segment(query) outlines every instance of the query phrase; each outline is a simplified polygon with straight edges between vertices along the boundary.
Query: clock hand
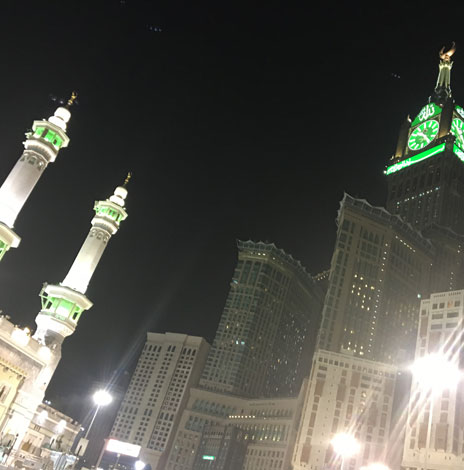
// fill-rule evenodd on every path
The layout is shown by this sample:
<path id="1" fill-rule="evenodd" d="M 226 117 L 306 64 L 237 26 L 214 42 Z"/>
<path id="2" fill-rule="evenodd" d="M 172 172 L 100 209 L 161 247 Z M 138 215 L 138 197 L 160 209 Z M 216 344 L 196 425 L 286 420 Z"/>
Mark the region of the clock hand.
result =
<path id="1" fill-rule="evenodd" d="M 429 139 L 428 138 L 423 132 L 418 132 L 419 136 L 420 135 L 426 140 L 427 144 L 430 143 L 431 140 Z"/>

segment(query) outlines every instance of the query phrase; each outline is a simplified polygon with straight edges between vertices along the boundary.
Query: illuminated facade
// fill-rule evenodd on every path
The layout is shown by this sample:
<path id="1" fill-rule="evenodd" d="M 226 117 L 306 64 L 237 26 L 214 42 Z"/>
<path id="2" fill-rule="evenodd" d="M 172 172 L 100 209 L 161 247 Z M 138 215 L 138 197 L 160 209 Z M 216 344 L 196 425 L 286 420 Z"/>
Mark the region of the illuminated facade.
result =
<path id="1" fill-rule="evenodd" d="M 422 229 L 432 224 L 448 227 L 458 233 L 464 233 L 464 221 L 460 214 L 464 211 L 464 192 L 461 188 L 464 177 L 464 109 L 455 104 L 450 95 L 446 100 L 437 103 L 432 101 L 424 106 L 418 115 L 412 122 L 408 120 L 401 132 L 396 152 L 386 170 L 388 189 L 387 208 L 391 213 L 400 215 L 417 228 Z"/>
<path id="2" fill-rule="evenodd" d="M 148 333 L 146 342 L 115 420 L 110 437 L 122 441 L 141 446 L 140 459 L 151 465 L 152 469 L 163 468 L 163 460 L 169 451 L 173 435 L 187 401 L 190 388 L 197 385 L 210 347 L 203 338 L 171 333 L 162 334 Z"/>
<path id="3" fill-rule="evenodd" d="M 360 357 L 382 362 L 395 363 L 413 356 L 417 324 L 417 308 L 420 297 L 428 294 L 430 273 L 436 250 L 430 242 L 398 217 L 390 214 L 385 209 L 372 206 L 364 200 L 355 199 L 346 194 L 341 204 L 337 220 L 338 230 L 330 268 L 329 283 L 324 305 L 318 345 L 321 349 L 337 352 L 342 348 Z"/>
<path id="4" fill-rule="evenodd" d="M 196 388 L 191 390 L 189 401 L 180 421 L 165 470 L 200 470 L 207 468 L 218 470 L 284 470 L 290 468 L 293 449 L 308 381 L 304 380 L 298 397 L 267 399 L 248 399 L 221 393 L 217 393 Z M 221 446 L 220 441 L 234 440 Z M 231 460 L 242 465 L 233 467 Z M 209 461 L 209 466 L 204 465 Z"/>
<path id="5" fill-rule="evenodd" d="M 424 468 L 431 468 L 439 470 L 464 469 L 464 464 L 464 396 L 462 384 L 453 386 L 432 395 L 420 388 L 417 382 L 413 380 L 408 410 L 402 467 L 405 470 L 418 470 Z M 420 322 L 416 347 L 416 360 L 430 353 L 441 353 L 457 366 L 462 366 L 461 362 L 464 327 L 464 290 L 431 294 L 430 298 L 422 301 L 420 307 Z"/>
<path id="6" fill-rule="evenodd" d="M 16 219 L 38 181 L 42 175 L 48 164 L 55 161 L 61 148 L 68 147 L 69 139 L 66 133 L 68 123 L 71 116 L 69 109 L 76 97 L 74 93 L 65 107 L 59 107 L 51 117 L 47 120 L 34 121 L 31 132 L 26 133 L 26 139 L 24 143 L 25 150 L 0 188 L 0 260 L 9 248 L 14 248 L 18 246 L 21 239 L 14 231 L 14 226 Z"/>
<path id="7" fill-rule="evenodd" d="M 435 91 L 427 103 L 413 120 L 407 119 L 401 129 L 396 150 L 386 170 L 388 187 L 387 208 L 392 214 L 397 214 L 418 229 L 433 242 L 436 248 L 436 256 L 431 282 L 434 291 L 454 290 L 460 288 L 464 283 L 464 219 L 462 215 L 464 208 L 464 109 L 456 104 L 452 96 L 450 84 L 451 57 L 441 54 L 439 66 L 440 70 Z"/>
<path id="8" fill-rule="evenodd" d="M 77 457 L 70 451 L 81 428 L 80 424 L 68 416 L 55 409 L 46 403 L 41 403 L 37 409 L 17 453 L 17 460 L 21 461 L 26 468 L 35 470 L 46 468 L 57 470 L 63 470 L 72 466 L 76 463 Z"/>
<path id="9" fill-rule="evenodd" d="M 3 402 L 9 405 L 0 408 L 1 417 L 0 430 L 3 440 L 9 447 L 7 453 L 10 457 L 10 463 L 17 459 L 21 443 L 35 412 L 42 401 L 47 387 L 61 358 L 61 346 L 64 339 L 73 333 L 83 311 L 93 306 L 85 295 L 88 283 L 111 236 L 118 230 L 120 222 L 126 218 L 127 214 L 124 207 L 127 190 L 121 185 L 108 200 L 95 202 L 96 214 L 92 221 L 92 227 L 74 263 L 62 284 L 56 285 L 45 284 L 41 292 L 42 308 L 36 318 L 37 329 L 32 337 L 30 330 L 18 328 L 5 317 L 0 318 L 0 361 L 3 365 L 6 379 L 3 385 Z"/>
<path id="10" fill-rule="evenodd" d="M 243 468 L 248 444 L 247 432 L 231 424 L 219 426 L 204 426 L 201 437 L 200 444 L 198 449 L 193 467 L 194 470 L 234 470 Z"/>
<path id="11" fill-rule="evenodd" d="M 319 336 L 319 348 L 337 352 L 343 348 L 365 358 L 392 363 L 413 356 L 417 323 L 417 308 L 420 298 L 434 291 L 455 290 L 464 285 L 464 151 L 464 109 L 453 102 L 450 85 L 451 55 L 441 54 L 439 75 L 434 93 L 415 118 L 406 120 L 401 129 L 396 151 L 386 170 L 388 189 L 386 209 L 371 206 L 365 201 L 344 196 L 338 216 L 338 233 L 331 264 L 328 289 L 324 304 L 322 325 Z"/>
<path id="12" fill-rule="evenodd" d="M 207 453 L 216 448 L 215 458 L 209 461 L 209 469 L 253 470 L 264 468 L 288 468 L 290 461 L 306 382 L 304 378 L 309 372 L 312 352 L 320 319 L 323 291 L 299 263 L 272 243 L 238 241 L 239 257 L 224 310 L 198 388 L 192 389 L 187 407 L 182 415 L 166 466 L 167 470 L 200 470 L 208 466 Z M 243 462 L 240 467 L 230 467 Z"/>
<path id="13" fill-rule="evenodd" d="M 323 310 L 322 321 L 308 395 L 305 400 L 305 410 L 294 458 L 294 469 L 322 470 L 340 464 L 333 459 L 330 442 L 335 432 L 353 432 L 364 448 L 345 466 L 352 469 L 386 458 L 385 439 L 388 435 L 392 411 L 392 392 L 395 382 L 398 388 L 395 407 L 407 396 L 410 388 L 396 377 L 394 368 L 388 364 L 403 365 L 414 357 L 421 299 L 429 296 L 431 291 L 452 291 L 464 286 L 464 184 L 464 109 L 454 103 L 450 89 L 451 51 L 440 55 L 439 76 L 435 90 L 429 101 L 412 120 L 408 118 L 403 124 L 395 153 L 385 170 L 388 186 L 386 209 L 372 206 L 366 201 L 345 195 L 340 208 L 337 221 L 338 228 Z M 403 426 L 399 423 L 390 445 L 388 460 L 398 460 L 398 449 L 402 448 Z M 371 421 L 371 403 L 376 406 L 378 412 Z M 353 379 L 355 371 L 361 372 L 359 382 Z M 429 468 L 417 463 L 409 468 Z M 398 410 L 399 421 L 405 418 Z M 445 468 L 438 465 L 434 462 L 434 469 Z M 347 417 L 354 411 L 352 421 Z"/>
<path id="14" fill-rule="evenodd" d="M 390 420 L 396 376 L 396 367 L 351 356 L 347 354 L 318 350 L 314 357 L 310 380 L 304 401 L 304 405 L 293 457 L 293 470 L 323 470 L 340 467 L 340 462 L 334 454 L 330 442 L 337 432 L 349 432 L 361 443 L 361 451 L 344 465 L 345 470 L 356 470 L 369 463 L 380 461 L 384 461 L 390 432 Z"/>
<path id="15" fill-rule="evenodd" d="M 273 244 L 238 240 L 239 258 L 231 283 L 230 289 L 199 386 L 210 390 L 245 396 L 294 396 L 299 393 L 302 381 L 310 366 L 310 359 L 320 320 L 320 312 L 322 305 L 322 290 L 305 270 L 300 263 Z"/>

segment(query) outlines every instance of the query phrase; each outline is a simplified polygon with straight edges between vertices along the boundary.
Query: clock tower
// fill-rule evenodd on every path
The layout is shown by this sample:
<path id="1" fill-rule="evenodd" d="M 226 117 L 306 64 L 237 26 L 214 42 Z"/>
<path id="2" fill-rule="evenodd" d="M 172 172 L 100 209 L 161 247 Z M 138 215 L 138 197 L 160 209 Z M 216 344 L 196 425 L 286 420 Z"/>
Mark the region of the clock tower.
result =
<path id="1" fill-rule="evenodd" d="M 447 227 L 460 234 L 464 234 L 464 166 L 464 109 L 455 103 L 450 89 L 450 71 L 453 63 L 451 57 L 455 50 L 454 45 L 452 49 L 446 53 L 440 52 L 439 76 L 433 95 L 412 121 L 408 116 L 401 129 L 396 150 L 386 170 L 388 185 L 387 209 L 393 214 L 397 214 L 417 228 L 422 229 L 432 224 L 436 224 Z"/>
<path id="2" fill-rule="evenodd" d="M 388 184 L 387 208 L 390 213 L 399 215 L 435 243 L 437 254 L 434 266 L 435 278 L 431 280 L 431 286 L 435 291 L 438 287 L 443 290 L 456 289 L 464 263 L 461 257 L 464 246 L 464 109 L 454 102 L 450 85 L 450 74 L 453 63 L 451 58 L 455 51 L 455 43 L 447 53 L 442 49 L 439 54 L 440 59 L 437 83 L 433 94 L 414 119 L 407 118 L 401 128 L 395 153 L 391 158 L 385 171 Z"/>

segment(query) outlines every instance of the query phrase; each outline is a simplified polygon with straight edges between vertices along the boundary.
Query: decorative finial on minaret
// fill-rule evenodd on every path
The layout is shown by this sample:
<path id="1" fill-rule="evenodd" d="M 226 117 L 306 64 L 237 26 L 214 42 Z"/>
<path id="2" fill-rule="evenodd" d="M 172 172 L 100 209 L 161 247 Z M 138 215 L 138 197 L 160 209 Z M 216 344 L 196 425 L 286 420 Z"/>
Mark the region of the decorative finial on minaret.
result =
<path id="1" fill-rule="evenodd" d="M 76 91 L 72 91 L 71 96 L 68 100 L 66 106 L 68 109 L 73 105 L 78 95 Z"/>
<path id="2" fill-rule="evenodd" d="M 440 60 L 439 65 L 439 73 L 433 97 L 433 101 L 437 102 L 437 104 L 443 105 L 447 99 L 451 98 L 450 77 L 451 70 L 453 63 L 450 59 L 456 50 L 456 46 L 454 40 L 450 49 L 446 53 L 443 46 L 439 53 Z"/>
<path id="3" fill-rule="evenodd" d="M 449 62 L 451 57 L 454 53 L 456 50 L 456 46 L 454 41 L 452 42 L 452 46 L 445 54 L 444 49 L 445 49 L 443 46 L 439 53 L 440 60 L 441 59 Z"/>
<path id="4" fill-rule="evenodd" d="M 132 172 L 129 171 L 126 177 L 122 187 L 126 187 L 131 179 L 132 177 Z"/>

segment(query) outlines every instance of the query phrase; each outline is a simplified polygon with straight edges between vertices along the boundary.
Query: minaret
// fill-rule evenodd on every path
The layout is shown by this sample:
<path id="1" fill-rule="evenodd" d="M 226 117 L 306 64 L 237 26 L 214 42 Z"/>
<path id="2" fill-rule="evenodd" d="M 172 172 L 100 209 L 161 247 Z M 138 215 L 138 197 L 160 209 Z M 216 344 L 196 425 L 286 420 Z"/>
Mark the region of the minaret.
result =
<path id="1" fill-rule="evenodd" d="M 57 285 L 45 284 L 41 292 L 42 309 L 36 318 L 37 329 L 32 339 L 28 331 L 19 329 L 5 319 L 0 317 L 0 353 L 17 365 L 22 381 L 11 404 L 8 414 L 0 425 L 2 429 L 1 436 L 11 438 L 13 451 L 10 464 L 15 459 L 15 452 L 20 446 L 35 411 L 44 398 L 45 392 L 61 359 L 61 345 L 64 339 L 73 333 L 83 311 L 91 307 L 92 303 L 85 295 L 88 284 L 110 238 L 119 228 L 120 222 L 127 217 L 124 205 L 127 194 L 126 185 L 129 179 L 129 175 L 123 186 L 117 188 L 109 199 L 96 202 L 94 207 L 96 214 L 91 223 L 92 227 L 77 257 L 63 283 Z"/>
<path id="2" fill-rule="evenodd" d="M 37 330 L 34 337 L 44 344 L 53 348 L 59 347 L 64 339 L 74 332 L 82 312 L 90 308 L 93 304 L 85 295 L 89 282 L 110 239 L 118 230 L 120 224 L 127 216 L 125 209 L 125 199 L 127 195 L 126 186 L 130 178 L 130 172 L 123 185 L 116 188 L 113 195 L 109 199 L 96 202 L 94 208 L 96 214 L 92 220 L 89 233 L 64 281 L 58 285 L 44 284 L 40 294 L 42 302 L 42 309 L 36 318 Z"/>
<path id="3" fill-rule="evenodd" d="M 9 248 L 18 246 L 21 239 L 13 230 L 15 221 L 26 201 L 49 163 L 54 162 L 60 149 L 68 146 L 69 139 L 66 133 L 67 124 L 70 120 L 71 114 L 69 110 L 78 94 L 73 92 L 65 107 L 59 107 L 51 117 L 47 120 L 34 121 L 31 132 L 26 133 L 25 150 L 3 184 L 0 188 L 0 261 Z"/>

